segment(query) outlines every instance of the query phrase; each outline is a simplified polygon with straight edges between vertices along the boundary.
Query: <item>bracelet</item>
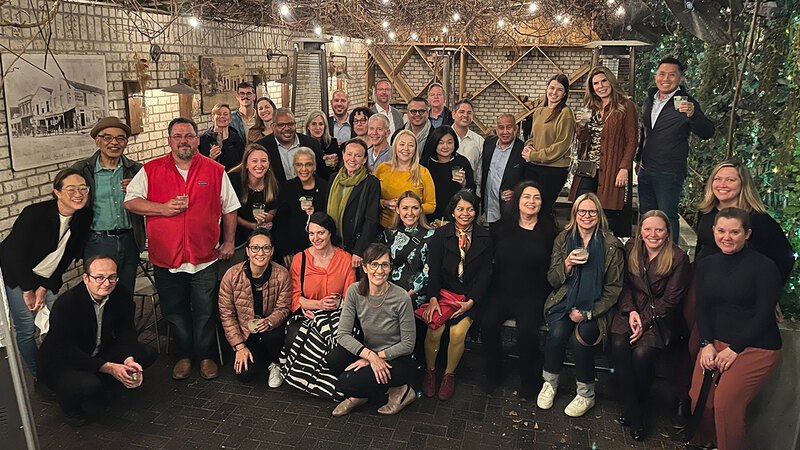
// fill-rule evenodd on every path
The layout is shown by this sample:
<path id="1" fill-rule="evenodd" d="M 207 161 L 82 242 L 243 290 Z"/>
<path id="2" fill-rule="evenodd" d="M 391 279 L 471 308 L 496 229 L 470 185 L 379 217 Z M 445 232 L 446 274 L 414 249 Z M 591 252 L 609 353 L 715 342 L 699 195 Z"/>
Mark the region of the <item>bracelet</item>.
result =
<path id="1" fill-rule="evenodd" d="M 235 352 L 237 352 L 241 349 L 245 347 L 244 343 L 237 343 L 233 348 Z"/>
<path id="2" fill-rule="evenodd" d="M 271 330 L 273 327 L 273 325 L 270 319 L 267 319 L 267 330 Z"/>

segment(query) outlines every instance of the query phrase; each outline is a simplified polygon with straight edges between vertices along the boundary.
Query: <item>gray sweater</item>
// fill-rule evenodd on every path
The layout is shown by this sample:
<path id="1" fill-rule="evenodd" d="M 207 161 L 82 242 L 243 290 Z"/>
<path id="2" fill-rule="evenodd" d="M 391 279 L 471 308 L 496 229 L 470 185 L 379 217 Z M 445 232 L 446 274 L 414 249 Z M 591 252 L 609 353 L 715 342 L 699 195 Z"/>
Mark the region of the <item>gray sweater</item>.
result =
<path id="1" fill-rule="evenodd" d="M 416 332 L 411 300 L 407 292 L 400 287 L 391 283 L 389 291 L 383 301 L 383 296 L 377 297 L 369 297 L 369 305 L 367 296 L 360 295 L 357 289 L 358 283 L 353 283 L 348 289 L 343 303 L 337 335 L 338 343 L 357 357 L 365 347 L 376 352 L 384 351 L 388 360 L 411 354 L 415 346 Z M 353 329 L 357 319 L 364 336 L 364 344 L 353 337 Z"/>

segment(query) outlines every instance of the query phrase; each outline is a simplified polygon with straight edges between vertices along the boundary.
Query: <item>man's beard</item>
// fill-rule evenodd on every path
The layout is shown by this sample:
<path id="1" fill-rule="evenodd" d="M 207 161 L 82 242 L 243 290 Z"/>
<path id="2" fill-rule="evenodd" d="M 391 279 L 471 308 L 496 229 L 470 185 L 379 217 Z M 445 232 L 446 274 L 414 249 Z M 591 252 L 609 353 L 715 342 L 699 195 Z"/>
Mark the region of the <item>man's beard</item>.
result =
<path id="1" fill-rule="evenodd" d="M 176 156 L 180 159 L 186 161 L 190 161 L 196 152 L 192 147 L 188 147 L 187 150 L 181 150 L 186 147 L 179 147 L 176 151 Z"/>

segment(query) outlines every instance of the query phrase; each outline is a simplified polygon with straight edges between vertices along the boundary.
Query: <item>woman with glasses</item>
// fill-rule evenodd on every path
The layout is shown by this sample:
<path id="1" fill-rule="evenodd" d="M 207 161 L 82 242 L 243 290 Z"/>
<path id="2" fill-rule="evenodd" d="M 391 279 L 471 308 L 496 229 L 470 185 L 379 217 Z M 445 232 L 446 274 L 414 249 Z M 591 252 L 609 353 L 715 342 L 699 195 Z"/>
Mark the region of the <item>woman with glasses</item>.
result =
<path id="1" fill-rule="evenodd" d="M 638 119 L 635 105 L 625 94 L 613 73 L 603 66 L 597 66 L 592 70 L 587 78 L 585 101 L 586 108 L 576 114 L 578 141 L 581 143 L 578 158 L 587 161 L 595 167 L 595 175 L 576 174 L 571 186 L 570 201 L 587 192 L 595 193 L 601 201 L 606 214 L 610 219 L 613 230 L 617 218 L 623 208 L 627 186 L 638 142 Z"/>
<path id="2" fill-rule="evenodd" d="M 493 247 L 489 232 L 483 227 L 475 225 L 479 201 L 475 194 L 467 190 L 461 190 L 451 199 L 447 209 L 451 222 L 437 229 L 431 244 L 428 291 L 429 302 L 422 319 L 429 325 L 424 344 L 426 368 L 422 389 L 427 398 L 436 395 L 436 364 L 444 333 L 448 332 L 449 339 L 445 369 L 438 392 L 438 398 L 444 402 L 455 394 L 455 372 L 465 351 L 465 338 L 475 317 L 476 305 L 486 299 L 491 278 Z"/>
<path id="3" fill-rule="evenodd" d="M 368 129 L 368 120 L 374 113 L 371 109 L 364 107 L 357 107 L 352 110 L 349 119 L 352 126 L 351 135 L 352 138 L 359 138 L 369 143 L 369 139 L 367 135 Z"/>
<path id="4" fill-rule="evenodd" d="M 436 195 L 435 186 L 430 173 L 426 167 L 420 165 L 420 151 L 417 147 L 417 138 L 411 130 L 402 130 L 396 135 L 392 144 L 391 160 L 376 167 L 373 174 L 380 180 L 381 192 L 380 205 L 382 209 L 380 223 L 383 228 L 391 227 L 395 219 L 399 195 L 406 191 L 411 191 L 418 195 L 423 201 L 423 214 L 432 214 L 436 208 Z"/>
<path id="5" fill-rule="evenodd" d="M 235 238 L 235 251 L 234 256 L 220 265 L 220 274 L 224 274 L 230 267 L 244 260 L 246 256 L 244 247 L 249 235 L 258 228 L 271 229 L 275 218 L 278 205 L 279 185 L 271 169 L 271 162 L 265 148 L 257 144 L 249 144 L 239 165 L 227 173 L 236 194 L 242 206 L 237 211 L 237 224 Z"/>
<path id="6" fill-rule="evenodd" d="M 336 388 L 338 374 L 334 374 L 325 362 L 326 355 L 337 345 L 336 334 L 339 326 L 342 298 L 347 289 L 355 280 L 355 273 L 350 254 L 338 247 L 339 241 L 334 220 L 325 212 L 316 212 L 310 218 L 307 236 L 312 246 L 293 257 L 290 271 L 292 280 L 292 310 L 295 314 L 288 324 L 284 350 L 281 355 L 283 371 L 287 384 L 316 396 L 337 401 L 343 400 L 343 396 Z"/>
<path id="7" fill-rule="evenodd" d="M 212 109 L 211 116 L 213 125 L 207 130 L 199 135 L 200 139 L 198 150 L 201 154 L 215 160 L 224 166 L 227 172 L 241 163 L 245 148 L 244 136 L 240 136 L 236 130 L 231 124 L 231 110 L 228 104 L 216 104 Z"/>
<path id="8" fill-rule="evenodd" d="M 82 255 L 92 221 L 91 212 L 85 208 L 89 195 L 89 187 L 85 179 L 77 169 L 63 169 L 55 176 L 52 190 L 54 199 L 26 206 L 15 221 L 10 233 L 0 244 L 0 260 L 11 317 L 15 327 L 17 345 L 32 374 L 36 378 L 37 370 L 34 315 L 45 307 L 52 308 L 62 284 L 62 276 L 69 266 Z"/>
<path id="9" fill-rule="evenodd" d="M 282 188 L 280 204 L 271 233 L 275 236 L 276 256 L 286 268 L 290 267 L 292 258 L 296 254 L 310 246 L 306 227 L 312 214 L 317 211 L 324 211 L 325 207 L 324 195 L 325 191 L 325 182 L 316 173 L 316 155 L 309 147 L 300 147 L 294 155 L 292 162 L 296 177 L 286 182 Z"/>
<path id="10" fill-rule="evenodd" d="M 390 282 L 391 264 L 388 247 L 379 243 L 373 243 L 364 251 L 362 269 L 364 273 L 359 282 L 353 284 L 348 288 L 343 307 L 337 336 L 339 345 L 328 356 L 327 360 L 333 373 L 339 373 L 337 389 L 346 397 L 331 413 L 336 417 L 346 415 L 358 406 L 367 402 L 369 398 L 388 396 L 388 402 L 377 410 L 379 414 L 388 415 L 397 414 L 416 399 L 416 393 L 411 386 L 418 374 L 417 363 L 412 356 L 416 340 L 413 310 L 408 294 L 404 289 Z M 357 337 L 353 331 L 357 323 L 364 337 Z"/>
<path id="11" fill-rule="evenodd" d="M 380 183 L 376 177 L 371 174 L 365 166 L 367 147 L 363 140 L 357 139 L 351 139 L 344 144 L 342 156 L 343 160 L 342 167 L 330 178 L 324 203 L 325 210 L 333 219 L 342 242 L 342 248 L 347 252 L 352 254 L 352 267 L 357 268 L 361 266 L 362 255 L 368 245 L 376 240 L 379 211 Z"/>
<path id="12" fill-rule="evenodd" d="M 328 128 L 328 122 L 326 114 L 322 111 L 314 111 L 309 114 L 305 123 L 305 134 L 317 140 L 323 152 L 323 159 L 328 169 L 335 171 L 339 166 L 340 159 L 341 154 L 340 145 L 336 138 L 331 136 L 331 132 Z"/>
<path id="13" fill-rule="evenodd" d="M 246 243 L 247 260 L 231 267 L 222 278 L 219 291 L 219 305 L 220 319 L 227 340 L 235 352 L 234 371 L 240 382 L 249 382 L 266 368 L 268 373 L 268 386 L 277 389 L 284 381 L 277 361 L 284 343 L 285 331 L 285 322 L 290 313 L 291 303 L 291 281 L 288 271 L 283 267 L 270 260 L 274 251 L 272 238 L 266 229 L 256 229 L 250 236 Z"/>
<path id="14" fill-rule="evenodd" d="M 266 97 L 261 97 L 255 102 L 256 112 L 255 125 L 247 131 L 247 138 L 248 142 L 255 142 L 264 137 L 273 133 L 272 127 L 273 115 L 276 109 L 276 106 L 272 100 Z"/>
<path id="15" fill-rule="evenodd" d="M 595 405 L 595 390 L 594 348 L 606 337 L 611 317 L 609 313 L 617 302 L 623 284 L 624 254 L 622 244 L 608 229 L 608 223 L 599 199 L 595 194 L 587 193 L 578 197 L 573 204 L 568 225 L 554 240 L 550 269 L 547 276 L 553 290 L 544 305 L 544 315 L 548 328 L 543 367 L 543 386 L 537 398 L 537 406 L 542 409 L 550 409 L 553 405 L 568 344 L 574 359 L 578 393 L 563 411 L 570 417 L 580 417 Z"/>

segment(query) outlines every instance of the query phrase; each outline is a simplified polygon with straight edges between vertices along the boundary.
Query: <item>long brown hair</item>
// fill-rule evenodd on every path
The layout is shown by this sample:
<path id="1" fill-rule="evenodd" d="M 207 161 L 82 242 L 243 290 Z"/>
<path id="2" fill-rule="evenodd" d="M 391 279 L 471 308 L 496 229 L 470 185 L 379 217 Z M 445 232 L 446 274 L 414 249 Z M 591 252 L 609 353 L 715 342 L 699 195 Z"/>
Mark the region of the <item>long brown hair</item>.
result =
<path id="1" fill-rule="evenodd" d="M 246 148 L 241 163 L 229 170 L 229 173 L 239 172 L 241 180 L 241 195 L 239 200 L 243 204 L 247 203 L 249 196 L 249 180 L 247 168 L 247 161 L 250 155 L 255 151 L 261 151 L 265 153 L 269 162 L 269 167 L 264 178 L 264 202 L 268 204 L 278 198 L 279 190 L 279 186 L 272 167 L 272 162 L 268 152 L 261 144 L 251 143 Z"/>
<path id="2" fill-rule="evenodd" d="M 664 212 L 659 210 L 650 210 L 644 214 L 639 222 L 632 249 L 628 257 L 628 267 L 629 273 L 633 276 L 641 276 L 644 263 L 645 253 L 645 249 L 642 234 L 643 223 L 647 218 L 656 217 L 660 219 L 664 222 L 666 229 L 666 235 L 664 243 L 656 258 L 656 265 L 654 273 L 659 276 L 667 274 L 670 270 L 672 266 L 674 254 L 671 235 L 671 225 L 668 218 Z"/>
<path id="3" fill-rule="evenodd" d="M 736 169 L 738 175 L 740 180 L 740 192 L 737 201 L 737 207 L 744 210 L 749 213 L 754 210 L 761 213 L 765 213 L 766 209 L 757 190 L 749 169 L 740 163 L 732 160 L 725 160 L 715 165 L 710 174 L 705 187 L 703 198 L 698 205 L 698 209 L 703 213 L 707 213 L 718 207 L 719 201 L 714 194 L 712 185 L 715 177 L 720 170 L 728 167 Z"/>
<path id="4" fill-rule="evenodd" d="M 551 112 L 545 122 L 546 123 L 553 121 L 561 114 L 561 112 L 566 105 L 569 94 L 569 79 L 562 72 L 551 77 L 546 84 L 546 91 L 552 81 L 556 81 L 564 87 L 564 95 L 562 98 Z M 545 94 L 545 105 L 548 106 L 549 99 L 547 98 L 547 94 Z"/>
<path id="5" fill-rule="evenodd" d="M 610 112 L 617 111 L 621 113 L 625 112 L 624 102 L 629 98 L 625 93 L 614 74 L 607 68 L 603 66 L 597 66 L 592 69 L 587 77 L 586 88 L 586 92 L 584 98 L 584 102 L 586 106 L 591 108 L 596 111 L 603 111 L 602 99 L 595 93 L 592 80 L 595 76 L 600 74 L 604 75 L 611 85 Z"/>

